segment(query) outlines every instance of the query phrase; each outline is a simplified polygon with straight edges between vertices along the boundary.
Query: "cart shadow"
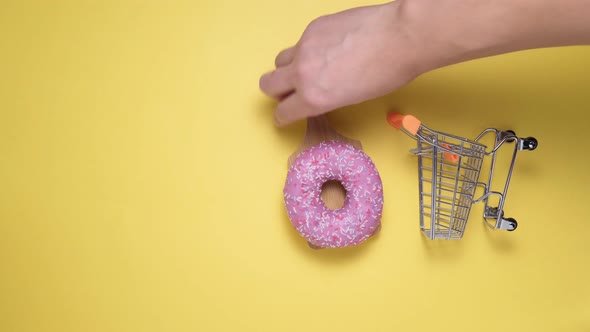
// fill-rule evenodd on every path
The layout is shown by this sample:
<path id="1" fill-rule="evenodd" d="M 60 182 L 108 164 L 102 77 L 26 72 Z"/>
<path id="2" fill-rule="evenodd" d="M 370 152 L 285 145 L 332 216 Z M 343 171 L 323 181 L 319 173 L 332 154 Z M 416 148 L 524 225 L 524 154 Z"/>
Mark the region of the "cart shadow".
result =
<path id="1" fill-rule="evenodd" d="M 487 240 L 486 242 L 497 252 L 506 254 L 510 254 L 514 253 L 517 249 L 518 240 L 510 236 L 512 234 L 504 234 L 509 231 L 501 230 L 496 230 L 492 229 L 486 225 L 483 225 L 483 233 Z"/>
<path id="2" fill-rule="evenodd" d="M 427 254 L 428 258 L 439 260 L 455 260 L 463 256 L 465 252 L 465 245 L 463 241 L 459 240 L 431 240 L 422 234 L 420 234 L 423 248 L 425 253 Z"/>

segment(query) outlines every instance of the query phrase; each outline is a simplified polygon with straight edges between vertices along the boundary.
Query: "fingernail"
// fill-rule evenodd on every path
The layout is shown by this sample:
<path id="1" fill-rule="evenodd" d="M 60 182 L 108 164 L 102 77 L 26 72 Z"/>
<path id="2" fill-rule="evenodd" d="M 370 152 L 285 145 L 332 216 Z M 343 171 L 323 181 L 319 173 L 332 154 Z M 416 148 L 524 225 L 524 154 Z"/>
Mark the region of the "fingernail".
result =
<path id="1" fill-rule="evenodd" d="M 259 86 L 260 90 L 264 90 L 264 80 L 265 80 L 267 75 L 266 74 L 262 76 L 261 76 L 259 80 Z"/>

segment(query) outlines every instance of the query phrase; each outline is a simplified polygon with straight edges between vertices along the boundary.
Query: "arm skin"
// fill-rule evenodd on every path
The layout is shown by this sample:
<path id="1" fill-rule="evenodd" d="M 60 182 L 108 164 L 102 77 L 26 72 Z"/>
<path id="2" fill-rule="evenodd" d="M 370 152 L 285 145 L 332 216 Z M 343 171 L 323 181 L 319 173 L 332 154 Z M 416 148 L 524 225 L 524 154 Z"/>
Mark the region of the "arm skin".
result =
<path id="1" fill-rule="evenodd" d="M 474 59 L 529 49 L 590 44 L 590 0 L 399 0 L 379 5 L 355 8 L 315 19 L 305 30 L 297 44 L 279 53 L 275 61 L 276 69 L 260 77 L 260 89 L 279 103 L 275 111 L 275 122 L 281 127 L 312 116 L 316 116 L 344 106 L 358 103 L 385 95 L 407 84 L 420 75 L 438 68 Z"/>

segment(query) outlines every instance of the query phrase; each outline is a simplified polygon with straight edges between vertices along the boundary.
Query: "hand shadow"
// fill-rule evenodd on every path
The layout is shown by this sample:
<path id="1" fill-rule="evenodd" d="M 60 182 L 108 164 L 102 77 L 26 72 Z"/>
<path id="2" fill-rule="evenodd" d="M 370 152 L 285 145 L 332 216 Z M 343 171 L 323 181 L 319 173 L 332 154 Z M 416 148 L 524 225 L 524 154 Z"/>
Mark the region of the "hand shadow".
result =
<path id="1" fill-rule="evenodd" d="M 257 110 L 256 117 L 260 119 L 264 122 L 268 122 L 268 125 L 273 127 L 274 133 L 276 137 L 285 142 L 298 142 L 291 148 L 294 152 L 303 139 L 306 127 L 305 121 L 301 121 L 285 127 L 279 127 L 274 124 L 274 112 L 277 106 L 277 102 L 269 97 L 261 96 L 256 101 L 256 108 Z"/>

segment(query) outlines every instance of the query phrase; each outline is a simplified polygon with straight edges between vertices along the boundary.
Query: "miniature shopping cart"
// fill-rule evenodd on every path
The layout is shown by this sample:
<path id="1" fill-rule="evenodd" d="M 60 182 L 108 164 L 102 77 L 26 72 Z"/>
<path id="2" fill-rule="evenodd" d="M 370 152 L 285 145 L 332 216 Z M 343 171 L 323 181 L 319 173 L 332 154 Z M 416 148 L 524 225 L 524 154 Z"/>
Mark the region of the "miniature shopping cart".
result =
<path id="1" fill-rule="evenodd" d="M 389 123 L 417 140 L 417 148 L 410 151 L 418 156 L 420 228 L 429 239 L 461 239 L 464 233 L 472 204 L 485 201 L 484 218 L 486 224 L 492 228 L 512 231 L 517 228 L 516 219 L 504 217 L 503 209 L 518 151 L 525 150 L 534 150 L 538 143 L 534 137 L 520 138 L 512 131 L 501 131 L 491 128 L 485 130 L 474 140 L 447 134 L 430 129 L 413 116 L 390 112 L 387 119 Z M 503 192 L 492 191 L 491 187 L 496 163 L 496 151 L 506 143 L 516 143 Z M 479 181 L 479 176 L 485 156 L 491 156 L 491 168 L 487 184 Z M 488 133 L 495 134 L 495 144 L 489 152 L 486 146 L 479 142 Z M 481 197 L 474 199 L 477 187 L 482 187 L 484 192 Z"/>

